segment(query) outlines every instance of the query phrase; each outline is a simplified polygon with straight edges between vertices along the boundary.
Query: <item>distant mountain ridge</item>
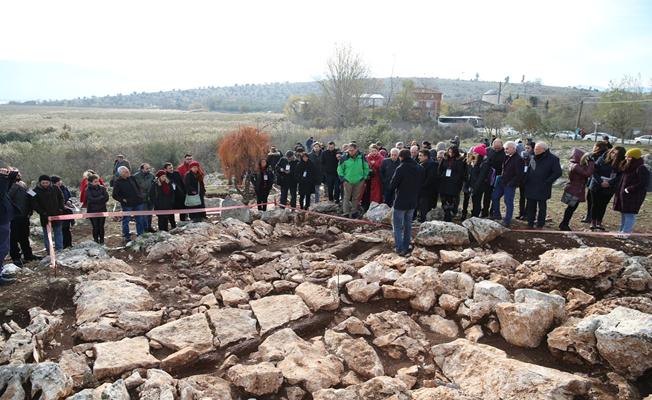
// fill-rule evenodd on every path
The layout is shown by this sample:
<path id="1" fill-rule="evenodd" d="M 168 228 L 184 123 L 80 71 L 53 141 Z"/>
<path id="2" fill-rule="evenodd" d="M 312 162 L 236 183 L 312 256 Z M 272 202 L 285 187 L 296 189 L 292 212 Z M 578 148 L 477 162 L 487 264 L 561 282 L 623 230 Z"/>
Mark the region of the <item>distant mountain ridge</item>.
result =
<path id="1" fill-rule="evenodd" d="M 80 107 L 130 108 L 149 108 L 191 110 L 196 109 L 207 109 L 211 111 L 236 112 L 282 112 L 290 96 L 303 96 L 320 93 L 319 82 L 285 82 L 283 83 L 249 84 L 219 87 L 207 87 L 191 89 L 153 92 L 146 92 L 97 97 L 87 97 L 65 100 L 11 102 L 17 104 Z M 417 87 L 426 87 L 440 90 L 444 95 L 444 101 L 451 103 L 460 103 L 481 99 L 483 93 L 491 89 L 498 90 L 499 82 L 435 78 L 379 78 L 378 92 L 386 96 L 392 92 L 399 92 L 403 80 L 410 79 L 414 81 Z M 512 98 L 536 96 L 542 98 L 566 97 L 571 99 L 598 94 L 598 89 L 586 88 L 548 86 L 535 82 L 516 83 L 503 84 L 502 94 L 506 99 L 511 94 Z"/>

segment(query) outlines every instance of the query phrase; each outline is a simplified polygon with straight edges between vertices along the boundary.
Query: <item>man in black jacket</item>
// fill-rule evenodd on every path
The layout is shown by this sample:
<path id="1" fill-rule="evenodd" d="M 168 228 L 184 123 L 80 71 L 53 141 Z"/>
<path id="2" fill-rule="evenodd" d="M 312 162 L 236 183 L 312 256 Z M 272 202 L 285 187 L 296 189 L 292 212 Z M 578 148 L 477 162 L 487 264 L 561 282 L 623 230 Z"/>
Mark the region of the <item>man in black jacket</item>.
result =
<path id="1" fill-rule="evenodd" d="M 267 156 L 267 163 L 271 170 L 274 171 L 277 164 L 282 157 L 283 156 L 281 152 L 277 150 L 276 146 L 271 146 L 269 152 Z"/>
<path id="2" fill-rule="evenodd" d="M 492 147 L 487 150 L 487 156 L 490 165 L 490 169 L 493 168 L 495 177 L 502 175 L 502 168 L 505 157 L 505 153 L 502 140 L 496 138 L 492 143 Z M 487 188 L 483 198 L 483 207 L 481 215 L 484 218 L 488 216 L 490 211 L 492 199 L 492 194 L 495 184 L 492 182 Z"/>
<path id="3" fill-rule="evenodd" d="M 185 187 L 184 180 L 180 173 L 174 169 L 174 165 L 170 162 L 164 163 L 163 169 L 166 173 L 167 178 L 170 185 L 174 193 L 174 200 L 173 209 L 185 209 L 185 200 L 186 192 Z M 172 228 L 176 228 L 175 215 L 170 215 L 168 220 Z"/>
<path id="4" fill-rule="evenodd" d="M 424 179 L 419 192 L 418 201 L 418 221 L 422 223 L 426 221 L 426 215 L 432 208 L 432 202 L 437 183 L 438 173 L 435 162 L 430 159 L 430 150 L 424 149 L 419 151 L 419 164 L 424 168 Z"/>
<path id="5" fill-rule="evenodd" d="M 327 149 L 323 152 L 322 161 L 323 171 L 327 188 L 327 192 L 329 201 L 335 201 L 338 205 L 340 201 L 340 186 L 339 177 L 337 173 L 337 168 L 339 164 L 337 156 L 339 150 L 335 147 L 335 143 L 331 141 L 328 144 Z"/>
<path id="6" fill-rule="evenodd" d="M 497 177 L 498 181 L 493 192 L 492 207 L 492 218 L 500 219 L 500 199 L 504 196 L 506 211 L 503 222 L 503 226 L 510 227 L 513 215 L 515 191 L 523 179 L 524 171 L 522 159 L 517 152 L 516 142 L 511 141 L 507 141 L 504 148 L 505 156 L 503 164 L 501 168 L 501 175 Z"/>
<path id="7" fill-rule="evenodd" d="M 391 189 L 395 194 L 393 214 L 393 225 L 395 244 L 395 249 L 398 255 L 404 256 L 408 254 L 411 236 L 412 221 L 414 210 L 417 206 L 419 191 L 423 183 L 424 177 L 424 169 L 412 159 L 409 149 L 404 149 L 400 151 L 399 156 L 401 163 L 396 170 L 391 180 L 390 185 Z"/>
<path id="8" fill-rule="evenodd" d="M 32 213 L 31 197 L 28 193 L 28 186 L 21 180 L 21 176 L 18 171 L 13 185 L 12 183 L 9 190 L 9 198 L 11 202 L 15 207 L 16 212 L 11 223 L 10 254 L 14 264 L 21 267 L 24 261 L 31 261 L 39 258 L 33 255 L 29 239 L 30 231 L 30 217 Z"/>
<path id="9" fill-rule="evenodd" d="M 0 168 L 0 284 L 9 282 L 3 280 L 1 275 L 3 266 L 3 262 L 10 249 L 10 238 L 11 222 L 14 216 L 15 208 L 8 195 L 9 188 L 16 178 L 18 171 L 10 168 L 4 168 Z"/>
<path id="10" fill-rule="evenodd" d="M 559 158 L 550 152 L 549 147 L 545 142 L 537 142 L 534 148 L 534 155 L 530 160 L 525 180 L 525 190 L 527 201 L 527 218 L 529 227 L 534 227 L 536 218 L 536 224 L 539 229 L 544 226 L 547 213 L 547 200 L 551 198 L 552 187 L 553 183 L 562 175 L 562 171 Z"/>
<path id="11" fill-rule="evenodd" d="M 390 157 L 384 159 L 381 163 L 379 171 L 383 189 L 383 197 L 385 204 L 391 207 L 393 206 L 394 197 L 394 193 L 391 189 L 390 183 L 396 169 L 400 165 L 399 156 L 399 148 L 391 148 L 389 155 Z"/>
<path id="12" fill-rule="evenodd" d="M 112 197 L 120 203 L 123 212 L 134 211 L 144 211 L 144 197 L 142 191 L 137 182 L 131 174 L 128 168 L 124 167 L 118 168 L 119 177 L 115 180 Z M 125 243 L 131 242 L 131 236 L 129 228 L 130 217 L 122 217 L 122 232 Z M 145 230 L 145 220 L 144 216 L 135 216 L 137 236 L 141 236 Z"/>
<path id="13" fill-rule="evenodd" d="M 48 217 L 62 215 L 64 214 L 64 199 L 62 191 L 57 187 L 51 184 L 50 177 L 46 175 L 39 176 L 39 183 L 34 189 L 35 194 L 32 200 L 32 207 L 40 216 L 40 220 L 44 236 L 44 242 L 46 251 L 50 252 L 50 246 L 47 235 L 47 231 Z M 54 238 L 54 248 L 57 252 L 63 249 L 63 226 L 61 221 L 53 221 L 51 225 Z"/>
<path id="14" fill-rule="evenodd" d="M 298 182 L 296 177 L 297 163 L 294 152 L 290 150 L 286 152 L 286 156 L 279 161 L 276 167 L 277 182 L 281 186 L 280 203 L 280 208 L 284 208 L 288 201 L 287 196 L 288 198 L 288 191 L 290 195 L 290 207 L 296 207 L 297 186 Z"/>

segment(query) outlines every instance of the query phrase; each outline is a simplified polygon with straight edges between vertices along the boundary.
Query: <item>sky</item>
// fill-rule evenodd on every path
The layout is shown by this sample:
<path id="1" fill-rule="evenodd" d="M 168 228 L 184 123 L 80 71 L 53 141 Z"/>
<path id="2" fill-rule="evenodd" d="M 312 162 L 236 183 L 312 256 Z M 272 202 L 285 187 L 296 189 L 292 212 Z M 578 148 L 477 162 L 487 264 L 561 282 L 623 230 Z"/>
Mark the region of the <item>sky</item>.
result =
<path id="1" fill-rule="evenodd" d="M 360 54 L 374 77 L 400 76 L 472 79 L 477 72 L 481 80 L 499 81 L 508 75 L 513 82 L 540 79 L 547 85 L 605 87 L 626 75 L 641 75 L 646 86 L 652 85 L 652 0 L 552 0 L 535 2 L 518 0 L 391 1 L 337 0 L 289 1 L 111 0 L 7 0 L 0 2 L 0 100 L 56 99 L 250 83 L 311 81 L 323 77 L 327 61 L 337 44 L 347 44 Z"/>

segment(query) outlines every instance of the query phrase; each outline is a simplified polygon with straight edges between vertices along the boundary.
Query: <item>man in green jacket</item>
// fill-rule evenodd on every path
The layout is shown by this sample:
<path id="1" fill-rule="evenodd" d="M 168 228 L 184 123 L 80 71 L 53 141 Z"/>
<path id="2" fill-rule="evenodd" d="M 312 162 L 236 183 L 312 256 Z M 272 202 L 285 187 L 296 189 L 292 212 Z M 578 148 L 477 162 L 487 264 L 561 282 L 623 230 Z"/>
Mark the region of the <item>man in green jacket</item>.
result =
<path id="1" fill-rule="evenodd" d="M 338 166 L 337 171 L 340 178 L 343 182 L 344 195 L 343 204 L 343 211 L 345 215 L 355 218 L 359 217 L 359 206 L 361 198 L 365 185 L 365 181 L 369 174 L 369 166 L 363 155 L 360 153 L 356 144 L 353 143 L 348 146 L 348 157 Z"/>

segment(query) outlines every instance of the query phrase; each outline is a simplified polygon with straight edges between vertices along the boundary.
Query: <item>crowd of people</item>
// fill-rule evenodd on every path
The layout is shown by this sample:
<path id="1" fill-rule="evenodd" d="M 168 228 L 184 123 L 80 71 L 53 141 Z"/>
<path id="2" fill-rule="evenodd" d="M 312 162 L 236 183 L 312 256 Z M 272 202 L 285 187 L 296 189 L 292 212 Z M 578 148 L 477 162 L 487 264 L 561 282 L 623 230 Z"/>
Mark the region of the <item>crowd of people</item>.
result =
<path id="1" fill-rule="evenodd" d="M 93 170 L 84 171 L 79 192 L 79 201 L 89 214 L 106 212 L 110 197 L 108 188 L 112 187 L 111 195 L 120 205 L 122 211 L 173 210 L 188 210 L 180 215 L 180 220 L 200 221 L 207 216 L 202 212 L 192 212 L 192 209 L 204 208 L 205 186 L 204 179 L 206 174 L 200 163 L 194 160 L 191 154 L 185 154 L 183 163 L 175 169 L 172 163 L 165 163 L 160 170 L 153 172 L 149 163 L 143 163 L 133 175 L 131 164 L 119 153 L 114 162 L 112 174 L 108 184 Z M 0 260 L 4 261 L 8 253 L 13 263 L 19 266 L 40 258 L 35 255 L 30 243 L 30 218 L 34 212 L 38 214 L 43 233 L 45 250 L 49 252 L 50 246 L 46 229 L 49 217 L 75 213 L 78 209 L 71 199 L 71 193 L 59 176 L 41 175 L 32 189 L 25 183 L 17 169 L 6 167 L 0 169 Z M 56 252 L 72 246 L 71 228 L 75 220 L 51 221 L 52 247 Z M 101 245 L 105 243 L 105 216 L 95 216 L 90 218 L 93 240 Z M 156 231 L 152 225 L 152 216 L 134 216 L 137 235 Z M 175 215 L 157 215 L 158 230 L 166 231 L 176 226 Z M 132 218 L 122 218 L 122 234 L 125 244 L 132 240 L 129 224 Z"/>
<path id="2" fill-rule="evenodd" d="M 517 188 L 519 195 L 517 219 L 525 220 L 530 228 L 543 228 L 547 219 L 547 204 L 552 195 L 552 186 L 563 173 L 560 161 L 545 142 L 486 140 L 466 150 L 461 148 L 458 137 L 447 143 L 412 142 L 408 147 L 399 141 L 389 151 L 380 143 L 371 144 L 365 154 L 355 142 L 344 144 L 339 150 L 333 141 L 324 145 L 311 138 L 304 145 L 299 143 L 283 154 L 272 145 L 269 152 L 246 177 L 254 187 L 258 208 L 264 212 L 271 191 L 277 184 L 280 190 L 280 207 L 307 210 L 313 201 L 319 204 L 323 185 L 327 200 L 342 205 L 343 216 L 357 219 L 374 203 L 384 203 L 393 208 L 393 224 L 397 253 L 406 255 L 410 250 L 412 221 L 425 222 L 432 209 L 442 207 L 444 221 L 451 221 L 458 216 L 462 221 L 469 216 L 496 219 L 509 228 L 514 217 Z M 570 222 L 580 203 L 587 202 L 587 215 L 582 221 L 590 224 L 591 230 L 604 231 L 603 218 L 613 197 L 613 209 L 621 214 L 620 234 L 631 233 L 649 187 L 650 173 L 644 164 L 641 149 L 613 146 L 607 139 L 594 145 L 591 152 L 574 149 L 568 165 L 568 178 L 561 200 L 566 206 L 559 230 L 571 231 Z M 149 163 L 143 163 L 132 175 L 132 165 L 119 153 L 114 162 L 111 178 L 107 184 L 92 170 L 84 171 L 80 187 L 80 202 L 89 214 L 106 212 L 109 199 L 108 187 L 112 187 L 112 196 L 124 211 L 169 210 L 188 210 L 180 215 L 180 220 L 202 221 L 206 213 L 191 210 L 204 208 L 206 170 L 188 153 L 176 169 L 172 163 L 166 163 L 155 173 Z M 70 192 L 59 176 L 41 175 L 33 188 L 28 187 L 17 169 L 0 167 L 0 261 L 10 254 L 14 264 L 19 265 L 38 258 L 30 247 L 30 218 L 34 211 L 39 215 L 46 250 L 51 249 L 46 230 L 48 217 L 70 214 L 76 211 Z M 59 251 L 72 245 L 71 227 L 75 221 L 51 221 L 54 250 Z M 90 217 L 93 240 L 100 244 L 105 242 L 105 216 Z M 135 216 L 136 235 L 154 231 L 151 216 Z M 175 215 L 157 215 L 158 231 L 176 227 Z M 133 239 L 129 225 L 131 218 L 122 218 L 122 234 L 125 244 Z"/>
<path id="3" fill-rule="evenodd" d="M 427 141 L 406 146 L 401 141 L 388 151 L 381 143 L 372 144 L 365 155 L 355 142 L 344 144 L 340 150 L 332 141 L 324 146 L 310 137 L 305 145 L 298 143 L 284 155 L 274 147 L 252 175 L 258 203 L 266 203 L 274 180 L 281 187 L 280 206 L 297 207 L 297 193 L 300 209 L 307 209 L 311 203 L 311 194 L 318 203 L 322 184 L 329 201 L 341 203 L 344 216 L 358 219 L 369 207 L 371 202 L 384 203 L 394 208 L 394 226 L 398 253 L 408 251 L 401 243 L 409 243 L 408 239 L 398 239 L 398 232 L 410 232 L 413 219 L 423 223 L 432 209 L 442 207 L 445 221 L 451 221 L 458 216 L 462 221 L 470 216 L 499 220 L 505 227 L 510 227 L 514 218 L 516 195 L 518 189 L 518 219 L 526 221 L 529 228 L 542 230 L 548 218 L 547 205 L 552 196 L 552 186 L 563 174 L 560 158 L 552 153 L 546 142 L 486 140 L 466 150 L 461 148 L 459 138 L 455 137 L 448 144 L 441 142 L 434 147 Z M 613 199 L 613 209 L 621 213 L 621 223 L 618 232 L 622 234 L 631 233 L 649 187 L 649 172 L 644 164 L 641 149 L 614 146 L 606 136 L 603 141 L 595 143 L 591 152 L 574 149 L 568 164 L 568 178 L 561 200 L 567 206 L 558 229 L 569 232 L 571 218 L 581 202 L 587 202 L 587 216 L 582 221 L 590 224 L 591 231 L 604 231 L 603 220 L 609 202 Z"/>

